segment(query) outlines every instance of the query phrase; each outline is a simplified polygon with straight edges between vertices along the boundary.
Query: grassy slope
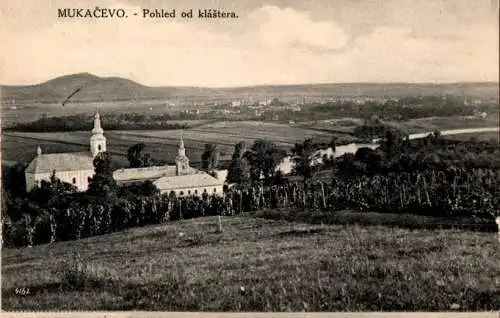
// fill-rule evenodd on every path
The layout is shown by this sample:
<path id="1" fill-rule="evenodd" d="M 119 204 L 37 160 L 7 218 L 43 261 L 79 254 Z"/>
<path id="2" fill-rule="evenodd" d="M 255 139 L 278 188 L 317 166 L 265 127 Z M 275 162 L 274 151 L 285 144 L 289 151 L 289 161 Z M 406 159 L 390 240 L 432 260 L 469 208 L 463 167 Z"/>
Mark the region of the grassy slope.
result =
<path id="1" fill-rule="evenodd" d="M 124 232 L 81 240 L 21 249 L 4 249 L 2 253 L 2 292 L 3 310 L 20 310 L 130 310 L 263 311 L 271 311 L 404 310 L 449 310 L 453 304 L 459 304 L 461 310 L 483 310 L 500 309 L 498 242 L 495 234 L 445 230 L 438 231 L 408 230 L 378 226 L 364 227 L 353 225 L 311 225 L 244 217 L 223 217 L 224 233 L 216 233 L 216 218 L 209 217 L 135 229 Z M 30 295 L 16 297 L 14 288 L 29 288 Z M 80 254 L 80 261 L 72 260 L 76 253 Z M 182 239 L 179 232 L 186 233 Z"/>

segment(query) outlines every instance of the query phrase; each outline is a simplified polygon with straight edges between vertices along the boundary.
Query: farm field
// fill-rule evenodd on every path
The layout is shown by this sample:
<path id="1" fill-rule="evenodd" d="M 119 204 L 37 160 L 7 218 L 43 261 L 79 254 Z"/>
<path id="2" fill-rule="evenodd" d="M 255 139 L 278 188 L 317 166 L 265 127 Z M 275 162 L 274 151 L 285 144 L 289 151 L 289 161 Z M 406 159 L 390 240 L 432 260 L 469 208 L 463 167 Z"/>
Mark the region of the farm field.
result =
<path id="1" fill-rule="evenodd" d="M 485 118 L 460 116 L 446 117 L 434 117 L 414 119 L 398 122 L 386 122 L 407 131 L 411 134 L 416 133 L 431 132 L 437 129 L 442 130 L 488 127 L 494 127 L 499 125 L 499 119 L 497 115 L 494 114 Z M 320 131 L 336 133 L 352 134 L 357 125 L 362 125 L 364 120 L 357 118 L 340 118 L 336 119 L 330 119 L 318 121 L 297 123 L 296 125 L 305 129 L 320 130 Z"/>
<path id="2" fill-rule="evenodd" d="M 36 152 L 36 149 L 39 145 L 44 153 L 88 151 L 89 136 L 89 132 L 76 132 L 36 133 L 13 133 L 8 132 L 2 134 L 2 161 L 18 161 L 27 163 L 33 158 Z M 172 164 L 177 153 L 179 140 L 167 139 L 154 141 L 149 138 L 144 139 L 140 137 L 124 136 L 115 131 L 104 132 L 107 139 L 107 151 L 111 153 L 117 168 L 128 165 L 126 154 L 129 147 L 141 142 L 146 145 L 144 152 L 149 152 L 152 158 L 156 160 Z M 203 151 L 203 145 L 198 145 L 194 146 L 186 141 L 186 153 L 192 159 L 193 163 L 199 162 Z"/>
<path id="3" fill-rule="evenodd" d="M 329 119 L 307 122 L 299 122 L 293 125 L 299 127 L 306 129 L 318 130 L 320 131 L 336 133 L 346 134 L 347 136 L 353 133 L 357 125 L 363 124 L 363 120 L 358 118 L 339 118 L 337 119 Z"/>
<path id="4" fill-rule="evenodd" d="M 484 132 L 482 133 L 470 133 L 453 135 L 445 136 L 446 139 L 458 140 L 462 140 L 464 141 L 471 140 L 469 139 L 474 138 L 480 141 L 493 141 L 499 143 L 500 143 L 500 136 L 499 132 Z"/>
<path id="5" fill-rule="evenodd" d="M 207 217 L 133 229 L 122 232 L 74 241 L 17 249 L 2 249 L 2 303 L 4 310 L 140 310 L 198 311 L 444 311 L 455 309 L 473 311 L 500 309 L 500 301 L 497 234 L 453 230 L 411 230 L 380 226 L 340 225 L 316 225 L 239 216 L 222 218 L 223 233 L 216 233 L 217 217 Z M 16 295 L 15 288 L 24 288 L 30 295 Z"/>
<path id="6" fill-rule="evenodd" d="M 437 129 L 442 130 L 473 128 L 486 127 L 497 127 L 499 124 L 499 119 L 498 115 L 492 115 L 485 118 L 481 118 L 477 117 L 473 118 L 456 116 L 454 117 L 441 117 L 429 118 L 413 119 L 401 124 L 407 128 L 409 133 L 418 133 L 432 131 Z"/>
<path id="7" fill-rule="evenodd" d="M 319 142 L 329 142 L 334 134 L 310 129 L 293 127 L 287 124 L 274 123 L 255 121 L 219 121 L 184 130 L 164 131 L 142 131 L 139 133 L 135 131 L 122 131 L 122 133 L 133 136 L 139 135 L 155 138 L 175 138 L 179 139 L 181 134 L 185 140 L 201 141 L 233 146 L 240 141 L 245 141 L 249 146 L 255 139 L 265 138 L 269 139 L 276 143 L 279 147 L 287 148 L 308 138 L 313 138 Z"/>
<path id="8" fill-rule="evenodd" d="M 194 165 L 199 164 L 206 143 L 217 143 L 221 151 L 221 162 L 228 162 L 234 149 L 234 145 L 241 141 L 245 141 L 249 147 L 255 139 L 268 138 L 284 149 L 290 149 L 296 142 L 301 142 L 307 138 L 312 138 L 317 142 L 329 143 L 334 135 L 339 143 L 348 143 L 356 141 L 355 137 L 349 135 L 350 127 L 327 128 L 330 123 L 324 122 L 316 128 L 313 124 L 296 126 L 287 124 L 251 121 L 202 121 L 189 123 L 194 126 L 184 130 L 135 130 L 121 131 L 115 130 L 105 131 L 108 151 L 112 154 L 116 162 L 117 167 L 122 167 L 127 165 L 126 153 L 128 148 L 137 143 L 142 143 L 146 144 L 145 152 L 149 152 L 152 158 L 160 162 L 172 164 L 176 155 L 180 137 L 184 138 L 187 155 Z M 22 132 L 2 132 L 2 162 L 29 162 L 36 152 L 36 147 L 41 146 L 44 153 L 83 151 L 88 150 L 89 131 L 71 132 L 32 133 Z M 477 133 L 452 136 L 446 138 L 458 138 L 467 140 L 474 136 L 481 140 L 498 140 L 498 133 Z M 427 124 L 422 124 L 416 131 L 431 131 L 435 129 Z M 487 124 L 494 126 L 489 119 L 477 127 L 483 127 Z M 425 123 L 433 120 L 428 119 Z"/>
<path id="9" fill-rule="evenodd" d="M 166 101 L 158 101 L 154 100 L 148 101 L 142 101 L 131 100 L 127 101 L 86 102 L 76 103 L 70 103 L 63 107 L 58 103 L 53 103 L 45 104 L 37 102 L 27 102 L 19 105 L 17 109 L 13 109 L 9 107 L 2 107 L 2 128 L 15 123 L 24 123 L 37 120 L 43 114 L 47 114 L 48 117 L 68 116 L 82 113 L 91 116 L 98 110 L 102 115 L 121 113 L 138 113 L 150 115 L 162 115 L 168 112 L 177 112 L 189 109 L 189 107 L 183 106 L 165 106 Z"/>
<path id="10" fill-rule="evenodd" d="M 215 123 L 208 123 L 185 130 L 125 131 L 104 131 L 107 139 L 107 148 L 121 166 L 127 164 L 126 155 L 127 149 L 137 143 L 144 143 L 146 147 L 145 152 L 149 152 L 153 159 L 159 160 L 172 164 L 177 153 L 180 137 L 184 139 L 187 155 L 193 163 L 200 163 L 205 143 L 217 143 L 221 151 L 221 161 L 230 160 L 235 144 L 241 141 L 246 141 L 249 147 L 256 138 L 269 138 L 279 146 L 286 149 L 291 148 L 296 142 L 300 142 L 307 138 L 312 137 L 321 142 L 329 142 L 334 134 L 325 132 L 292 127 L 286 124 L 277 124 L 257 122 L 217 122 Z M 60 132 L 42 133 L 2 132 L 2 160 L 27 162 L 32 159 L 36 151 L 37 146 L 41 146 L 43 151 L 47 153 L 53 152 L 84 151 L 88 148 L 88 142 L 91 132 Z"/>

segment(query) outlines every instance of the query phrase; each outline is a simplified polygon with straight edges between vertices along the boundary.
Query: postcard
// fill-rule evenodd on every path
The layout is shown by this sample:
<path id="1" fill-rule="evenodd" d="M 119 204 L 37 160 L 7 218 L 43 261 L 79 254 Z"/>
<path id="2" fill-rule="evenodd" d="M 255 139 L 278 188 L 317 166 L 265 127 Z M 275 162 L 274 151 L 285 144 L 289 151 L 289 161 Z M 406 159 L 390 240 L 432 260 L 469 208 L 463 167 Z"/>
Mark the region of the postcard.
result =
<path id="1" fill-rule="evenodd" d="M 359 317 L 497 316 L 500 309 L 500 269 L 498 265 L 500 237 L 499 28 L 499 4 L 497 0 L 210 0 L 76 0 L 26 1 L 5 0 L 0 3 L 1 197 L 2 234 L 1 283 L 1 308 L 8 316 L 75 315 L 106 317 L 164 316 L 281 315 Z"/>

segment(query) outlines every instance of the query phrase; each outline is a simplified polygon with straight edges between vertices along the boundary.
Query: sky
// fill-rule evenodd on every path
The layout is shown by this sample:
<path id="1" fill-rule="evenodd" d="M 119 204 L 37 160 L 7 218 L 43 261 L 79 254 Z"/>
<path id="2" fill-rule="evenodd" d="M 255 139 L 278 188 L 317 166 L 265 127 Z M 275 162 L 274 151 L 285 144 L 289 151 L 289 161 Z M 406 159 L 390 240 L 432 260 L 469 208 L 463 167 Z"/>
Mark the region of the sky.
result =
<path id="1" fill-rule="evenodd" d="M 195 86 L 218 87 L 272 84 L 377 82 L 422 82 L 499 81 L 499 39 L 498 0 L 249 0 L 119 0 L 47 0 L 33 1 L 1 0 L 0 8 L 0 85 L 36 84 L 63 75 L 86 72 L 101 76 L 121 76 L 149 86 Z M 142 10 L 154 8 L 179 11 L 192 9 L 218 9 L 222 11 L 235 11 L 239 19 L 142 19 Z M 57 18 L 57 8 L 72 8 L 93 9 L 97 6 L 104 8 L 124 9 L 130 17 L 126 19 Z"/>

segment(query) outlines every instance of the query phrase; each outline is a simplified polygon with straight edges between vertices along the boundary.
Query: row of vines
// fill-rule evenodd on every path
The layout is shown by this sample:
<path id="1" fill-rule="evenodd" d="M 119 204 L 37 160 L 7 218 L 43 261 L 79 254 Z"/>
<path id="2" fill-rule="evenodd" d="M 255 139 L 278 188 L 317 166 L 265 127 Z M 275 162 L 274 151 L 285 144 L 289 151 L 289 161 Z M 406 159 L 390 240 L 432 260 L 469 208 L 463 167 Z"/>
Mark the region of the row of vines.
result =
<path id="1" fill-rule="evenodd" d="M 335 178 L 329 183 L 324 182 L 296 183 L 287 182 L 277 185 L 268 186 L 256 185 L 244 188 L 236 187 L 227 190 L 223 196 L 206 196 L 200 197 L 167 195 L 139 196 L 117 199 L 111 203 L 104 200 L 69 200 L 64 204 L 55 205 L 42 211 L 35 218 L 27 214 L 15 222 L 3 215 L 2 244 L 9 246 L 27 246 L 81 238 L 119 231 L 127 228 L 162 223 L 175 220 L 214 215 L 230 215 L 270 208 L 285 208 L 305 210 L 320 210 L 332 211 L 350 209 L 358 211 L 371 211 L 395 213 L 411 213 L 438 216 L 463 216 L 494 217 L 499 215 L 500 205 L 500 171 L 483 169 L 452 169 L 445 171 L 429 171 L 369 176 L 358 176 L 347 178 Z"/>

